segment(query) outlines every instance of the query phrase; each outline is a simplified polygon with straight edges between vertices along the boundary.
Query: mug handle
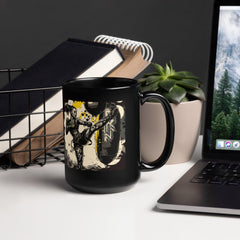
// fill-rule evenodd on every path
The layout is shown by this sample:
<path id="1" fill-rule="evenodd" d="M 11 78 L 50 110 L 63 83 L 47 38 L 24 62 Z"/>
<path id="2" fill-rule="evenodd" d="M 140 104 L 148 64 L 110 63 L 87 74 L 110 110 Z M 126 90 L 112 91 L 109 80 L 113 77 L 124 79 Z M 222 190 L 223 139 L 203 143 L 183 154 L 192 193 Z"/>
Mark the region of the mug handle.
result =
<path id="1" fill-rule="evenodd" d="M 152 99 L 154 99 L 153 98 L 158 100 L 161 104 L 164 110 L 166 117 L 166 136 L 165 145 L 161 155 L 154 161 L 150 163 L 145 163 L 140 160 L 140 170 L 147 171 L 154 170 L 159 168 L 163 166 L 167 161 L 172 151 L 173 146 L 174 142 L 175 126 L 174 121 L 174 117 L 171 106 L 166 98 L 159 94 L 155 92 L 142 92 L 144 93 L 139 92 L 140 102 L 142 106 L 147 100 Z"/>

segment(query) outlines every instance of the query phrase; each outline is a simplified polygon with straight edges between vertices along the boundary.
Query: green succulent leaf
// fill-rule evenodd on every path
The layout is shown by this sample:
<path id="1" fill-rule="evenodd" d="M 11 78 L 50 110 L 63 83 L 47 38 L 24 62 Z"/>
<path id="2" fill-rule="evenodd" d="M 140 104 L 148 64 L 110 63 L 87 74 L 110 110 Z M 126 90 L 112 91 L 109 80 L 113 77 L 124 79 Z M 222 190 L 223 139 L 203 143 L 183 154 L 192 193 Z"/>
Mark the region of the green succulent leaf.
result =
<path id="1" fill-rule="evenodd" d="M 159 77 L 159 73 L 157 72 L 151 72 L 153 73 L 144 74 L 144 78 L 149 76 L 153 76 L 158 75 Z"/>
<path id="2" fill-rule="evenodd" d="M 175 71 L 173 69 L 173 68 L 171 60 L 168 64 L 169 67 L 171 72 Z"/>
<path id="3" fill-rule="evenodd" d="M 155 82 L 155 83 L 148 85 L 140 85 L 140 87 L 141 91 L 145 92 L 146 91 L 157 91 L 159 87 L 158 84 L 158 82 Z"/>
<path id="4" fill-rule="evenodd" d="M 156 70 L 160 75 L 165 75 L 165 73 L 164 69 L 161 65 L 154 63 L 152 63 L 152 64 Z"/>
<path id="5" fill-rule="evenodd" d="M 157 81 L 161 80 L 161 76 L 157 75 L 155 76 L 148 76 L 146 79 L 146 85 L 152 84 L 156 82 Z"/>
<path id="6" fill-rule="evenodd" d="M 159 87 L 158 84 L 158 82 L 156 82 L 152 84 L 152 91 L 157 91 Z"/>
<path id="7" fill-rule="evenodd" d="M 145 82 L 146 82 L 146 78 L 141 78 L 137 80 L 139 81 L 138 82 L 141 84 Z"/>
<path id="8" fill-rule="evenodd" d="M 163 95 L 169 100 L 169 101 L 175 103 L 179 103 L 183 100 L 186 95 L 187 91 L 183 88 L 179 86 L 175 85 L 170 92 L 169 92 Z"/>
<path id="9" fill-rule="evenodd" d="M 153 67 L 155 68 L 156 72 L 145 74 L 143 78 L 139 80 L 140 86 L 141 91 L 155 91 L 161 94 L 167 98 L 170 102 L 175 103 L 179 103 L 183 101 L 190 101 L 196 99 L 205 100 L 205 96 L 203 92 L 200 87 L 201 85 L 197 77 L 190 72 L 186 71 L 182 71 L 176 72 L 173 68 L 171 61 L 164 67 L 156 63 L 152 63 Z"/>
<path id="10" fill-rule="evenodd" d="M 141 91 L 143 92 L 148 91 L 152 91 L 152 85 L 145 86 L 141 85 L 140 88 Z"/>
<path id="11" fill-rule="evenodd" d="M 172 89 L 176 83 L 176 80 L 168 79 L 164 79 L 166 80 L 159 81 L 158 86 L 162 88 L 163 89 L 168 92 L 172 90 Z"/>
<path id="12" fill-rule="evenodd" d="M 165 73 L 168 77 L 171 73 L 171 70 L 168 64 L 167 63 L 165 69 Z"/>
<path id="13" fill-rule="evenodd" d="M 181 80 L 185 77 L 183 75 L 179 74 L 177 73 L 179 72 L 175 72 L 175 73 L 167 77 L 175 80 Z"/>
<path id="14" fill-rule="evenodd" d="M 182 101 L 183 102 L 188 102 L 190 100 L 185 96 Z"/>
<path id="15" fill-rule="evenodd" d="M 202 89 L 191 89 L 193 90 L 188 90 L 188 92 L 187 93 L 192 96 L 196 98 L 201 100 L 205 100 L 205 95 Z"/>
<path id="16" fill-rule="evenodd" d="M 185 71 L 181 71 L 177 72 L 178 75 L 182 75 L 184 77 L 182 78 L 189 79 L 196 79 L 197 81 L 198 77 L 194 76 L 191 72 Z"/>
<path id="17" fill-rule="evenodd" d="M 180 80 L 176 82 L 176 84 L 185 88 L 195 89 L 199 89 L 199 82 L 197 80 L 193 79 L 182 79 L 184 80 Z"/>

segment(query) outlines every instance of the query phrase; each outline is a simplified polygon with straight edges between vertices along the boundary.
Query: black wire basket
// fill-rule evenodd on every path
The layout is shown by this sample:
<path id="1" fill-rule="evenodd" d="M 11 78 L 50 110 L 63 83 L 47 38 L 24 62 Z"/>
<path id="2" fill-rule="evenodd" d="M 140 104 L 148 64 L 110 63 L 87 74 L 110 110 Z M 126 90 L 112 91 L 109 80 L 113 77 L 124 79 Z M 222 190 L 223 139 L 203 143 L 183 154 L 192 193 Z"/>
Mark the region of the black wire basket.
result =
<path id="1" fill-rule="evenodd" d="M 46 115 L 50 113 L 56 115 L 62 112 L 62 110 L 58 110 L 49 112 L 46 111 L 45 100 L 46 91 L 61 90 L 61 87 L 56 87 L 54 88 L 45 88 L 25 89 L 17 90 L 1 91 L 0 89 L 0 94 L 4 94 L 4 97 L 8 99 L 8 112 L 4 114 L 0 113 L 0 118 L 4 118 L 4 121 L 8 121 L 9 118 L 18 117 L 24 117 L 28 119 L 28 134 L 25 136 L 13 137 L 11 128 L 10 127 L 4 135 L 8 137 L 0 137 L 0 167 L 4 169 L 19 167 L 26 167 L 34 164 L 38 164 L 42 166 L 48 162 L 57 161 L 63 161 L 64 157 L 63 130 L 49 134 L 47 132 L 47 121 Z M 14 94 L 23 93 L 27 95 L 27 103 L 29 111 L 22 113 L 17 113 L 12 112 L 11 105 L 12 99 Z M 6 83 L 11 82 L 16 76 L 20 74 L 27 69 L 24 68 L 19 68 L 15 69 L 4 69 L 0 70 L 0 81 Z M 31 94 L 39 94 L 40 92 L 43 97 L 43 110 L 36 113 L 30 112 L 31 98 Z M 40 135 L 32 134 L 31 128 L 32 122 L 32 116 L 35 114 L 41 114 L 43 117 L 43 123 L 41 127 L 43 130 Z M 19 165 L 13 160 L 13 156 L 20 153 L 27 153 L 28 158 L 24 160 L 24 164 Z M 18 143 L 24 141 L 28 147 L 25 149 L 17 149 L 16 147 Z M 51 145 L 47 144 L 47 140 L 49 137 L 53 137 L 57 139 L 56 144 Z M 32 143 L 33 140 L 41 140 L 41 146 L 33 148 Z M 38 153 L 38 157 L 33 159 L 32 156 L 33 152 Z M 5 146 L 7 145 L 7 149 L 2 152 L 1 144 Z"/>

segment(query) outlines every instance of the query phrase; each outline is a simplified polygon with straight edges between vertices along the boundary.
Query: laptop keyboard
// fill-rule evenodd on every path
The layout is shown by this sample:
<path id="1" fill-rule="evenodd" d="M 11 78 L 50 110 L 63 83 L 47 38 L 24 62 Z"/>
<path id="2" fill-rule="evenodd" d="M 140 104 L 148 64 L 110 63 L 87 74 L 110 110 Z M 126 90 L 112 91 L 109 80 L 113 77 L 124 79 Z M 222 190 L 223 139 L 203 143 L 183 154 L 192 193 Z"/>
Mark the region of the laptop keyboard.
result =
<path id="1" fill-rule="evenodd" d="M 193 183 L 203 183 L 212 184 L 223 185 L 240 186 L 240 164 L 223 163 L 219 163 L 209 162 L 206 167 L 204 167 L 202 171 L 194 177 L 191 181 Z"/>

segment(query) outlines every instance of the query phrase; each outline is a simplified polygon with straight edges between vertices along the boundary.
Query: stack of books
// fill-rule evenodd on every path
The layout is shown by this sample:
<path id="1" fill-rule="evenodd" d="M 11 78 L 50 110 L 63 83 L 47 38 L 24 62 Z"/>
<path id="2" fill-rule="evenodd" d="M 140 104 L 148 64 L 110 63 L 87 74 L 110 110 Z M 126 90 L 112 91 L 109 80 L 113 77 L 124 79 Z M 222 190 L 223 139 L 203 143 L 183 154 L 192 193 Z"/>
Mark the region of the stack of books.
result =
<path id="1" fill-rule="evenodd" d="M 1 126 L 0 133 L 0 166 L 1 164 L 1 157 L 8 158 L 20 167 L 30 163 L 63 140 L 63 127 L 62 98 L 61 85 L 66 81 L 74 78 L 93 77 L 104 77 L 102 76 L 133 78 L 142 72 L 150 63 L 153 57 L 153 52 L 151 47 L 146 43 L 103 35 L 99 35 L 94 41 L 88 41 L 76 39 L 69 39 L 58 46 L 12 81 L 0 89 L 0 122 Z"/>

